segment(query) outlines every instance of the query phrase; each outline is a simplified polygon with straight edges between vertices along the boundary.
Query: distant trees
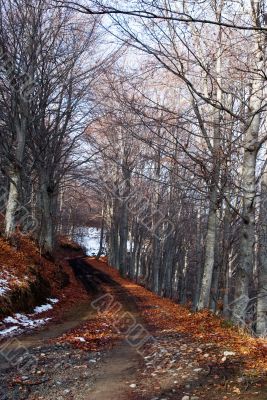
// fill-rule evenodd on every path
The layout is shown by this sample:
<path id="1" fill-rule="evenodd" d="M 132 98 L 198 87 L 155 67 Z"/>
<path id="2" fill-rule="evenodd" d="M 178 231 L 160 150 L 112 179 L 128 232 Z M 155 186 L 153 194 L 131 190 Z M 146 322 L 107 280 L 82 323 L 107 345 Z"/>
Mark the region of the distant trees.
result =
<path id="1" fill-rule="evenodd" d="M 34 236 L 43 253 L 52 253 L 57 235 L 63 233 L 74 236 L 77 225 L 85 224 L 92 217 L 105 233 L 110 263 L 117 267 L 122 274 L 142 283 L 160 295 L 172 298 L 197 310 L 207 308 L 230 317 L 238 324 L 245 325 L 263 335 L 266 331 L 267 298 L 266 293 L 266 156 L 266 1 L 248 1 L 204 0 L 200 9 L 199 2 L 147 1 L 128 2 L 119 9 L 115 1 L 76 2 L 55 0 L 37 1 L 8 0 L 1 2 L 0 27 L 0 129 L 1 185 L 6 197 L 4 228 L 6 237 L 10 238 L 18 225 L 25 230 L 35 223 Z M 105 43 L 99 43 L 104 31 L 101 27 L 107 23 L 110 32 Z"/>
<path id="2" fill-rule="evenodd" d="M 113 108 L 117 122 L 115 143 L 119 142 L 118 136 L 121 129 L 128 131 L 135 140 L 130 147 L 143 146 L 126 181 L 121 176 L 113 180 L 116 191 L 111 193 L 112 205 L 117 204 L 115 214 L 108 214 L 107 235 L 111 237 L 110 262 L 119 267 L 120 263 L 113 256 L 115 247 L 125 249 L 125 239 L 120 237 L 120 224 L 127 227 L 128 235 L 127 270 L 122 272 L 145 282 L 153 290 L 160 294 L 176 298 L 182 302 L 192 302 L 197 309 L 209 307 L 232 317 L 238 323 L 243 325 L 250 321 L 251 329 L 255 328 L 258 304 L 258 333 L 266 334 L 265 279 L 263 256 L 266 246 L 262 208 L 264 196 L 264 174 L 258 173 L 265 165 L 266 136 L 264 131 L 266 122 L 265 81 L 266 46 L 265 1 L 234 2 L 206 0 L 202 15 L 196 2 L 137 2 L 134 9 L 130 3 L 120 8 L 111 2 L 91 2 L 85 7 L 72 1 L 72 6 L 81 11 L 110 15 L 114 28 L 114 35 L 133 49 L 129 52 L 131 58 L 141 56 L 142 65 L 134 65 L 131 72 L 122 71 L 124 85 L 113 88 L 117 95 Z M 123 166 L 122 160 L 109 142 L 111 136 L 107 128 L 108 151 L 102 152 L 103 161 L 118 172 Z M 154 229 L 163 214 L 165 219 L 161 228 Z M 127 225 L 124 221 L 125 199 L 127 199 Z M 119 180 L 127 190 L 120 195 Z M 117 110 L 123 110 L 123 119 L 117 117 Z M 169 223 L 170 235 L 163 234 Z M 136 201 L 139 212 L 133 211 Z"/>

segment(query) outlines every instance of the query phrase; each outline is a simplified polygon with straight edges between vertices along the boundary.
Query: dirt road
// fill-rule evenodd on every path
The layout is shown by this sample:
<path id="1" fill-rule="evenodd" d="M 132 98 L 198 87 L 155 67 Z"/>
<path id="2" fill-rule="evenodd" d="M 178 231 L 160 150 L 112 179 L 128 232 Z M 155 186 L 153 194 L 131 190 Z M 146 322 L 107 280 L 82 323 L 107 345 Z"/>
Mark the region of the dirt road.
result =
<path id="1" fill-rule="evenodd" d="M 0 379 L 0 400 L 44 399 L 51 400 L 128 400 L 132 399 L 155 400 L 232 400 L 236 399 L 259 400 L 266 400 L 267 392 L 257 380 L 255 385 L 250 385 L 232 364 L 211 370 L 200 364 L 198 354 L 204 358 L 213 352 L 212 343 L 200 344 L 187 334 L 181 335 L 171 331 L 153 330 L 153 337 L 147 341 L 146 350 L 142 357 L 129 342 L 134 338 L 117 335 L 118 331 L 124 332 L 125 327 L 119 316 L 126 315 L 140 326 L 144 326 L 140 310 L 137 306 L 138 299 L 104 272 L 94 267 L 93 262 L 82 258 L 76 258 L 71 261 L 72 268 L 88 292 L 88 304 L 73 310 L 62 325 L 53 325 L 41 332 L 8 341 L 1 346 Z M 116 299 L 114 304 L 122 306 L 117 312 L 117 322 L 109 320 L 110 313 L 103 312 L 106 318 L 99 323 L 99 319 L 103 315 L 92 306 L 92 296 L 95 301 L 104 295 Z M 149 313 L 156 305 L 150 304 L 141 312 Z M 110 335 L 112 347 L 105 340 L 107 333 Z M 95 351 L 90 350 L 91 341 L 96 346 Z M 156 352 L 158 362 L 151 362 Z M 162 309 L 162 317 L 170 318 Z"/>
<path id="2" fill-rule="evenodd" d="M 129 385 L 135 379 L 139 358 L 134 349 L 123 340 L 110 350 L 95 352 L 80 350 L 66 343 L 57 343 L 56 338 L 66 331 L 84 322 L 94 321 L 96 317 L 96 312 L 91 306 L 91 300 L 87 306 L 78 307 L 72 311 L 67 321 L 60 325 L 56 324 L 41 332 L 22 337 L 12 339 L 2 344 L 1 349 L 0 376 L 0 400 L 45 399 L 53 400 L 60 399 L 84 399 L 97 400 L 124 399 L 128 398 Z M 136 308 L 134 303 L 121 288 L 106 275 L 101 273 L 86 263 L 80 258 L 70 261 L 78 280 L 79 278 L 92 298 L 92 292 L 95 299 L 102 295 L 101 288 L 103 283 L 112 288 L 112 292 L 116 293 L 116 297 L 123 306 L 122 311 L 136 314 Z"/>

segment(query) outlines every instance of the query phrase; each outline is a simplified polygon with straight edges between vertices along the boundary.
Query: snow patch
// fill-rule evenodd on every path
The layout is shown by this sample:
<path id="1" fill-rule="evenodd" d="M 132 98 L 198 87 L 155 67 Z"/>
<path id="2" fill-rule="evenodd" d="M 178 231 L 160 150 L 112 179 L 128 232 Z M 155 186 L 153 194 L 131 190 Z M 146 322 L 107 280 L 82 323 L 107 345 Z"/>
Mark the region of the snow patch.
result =
<path id="1" fill-rule="evenodd" d="M 16 276 L 12 274 L 7 270 L 4 270 L 0 272 L 0 296 L 3 296 L 7 294 L 11 289 L 11 280 L 12 282 L 12 287 L 15 284 L 19 285 L 21 282 Z M 24 280 L 28 280 L 28 276 L 26 276 L 22 279 Z"/>
<path id="2" fill-rule="evenodd" d="M 86 340 L 82 337 L 77 337 L 75 338 L 81 342 L 86 342 Z"/>
<path id="3" fill-rule="evenodd" d="M 38 306 L 34 308 L 34 313 L 37 314 L 45 312 L 52 309 L 54 307 L 50 304 L 46 304 L 44 305 Z"/>
<path id="4" fill-rule="evenodd" d="M 97 254 L 99 250 L 100 242 L 101 230 L 97 228 L 85 228 L 80 227 L 77 231 L 75 235 L 75 241 L 77 241 L 81 246 L 85 247 L 86 251 L 86 254 L 89 256 L 95 255 Z M 104 248 L 105 247 L 105 243 L 103 243 Z"/>
<path id="5" fill-rule="evenodd" d="M 0 332 L 0 336 L 3 337 L 8 336 L 12 333 L 20 333 L 21 331 L 18 326 L 15 326 L 8 328 L 4 330 L 1 330 Z"/>
<path id="6" fill-rule="evenodd" d="M 22 333 L 25 329 L 33 329 L 41 326 L 47 323 L 52 318 L 42 318 L 36 319 L 36 315 L 52 309 L 54 304 L 58 303 L 60 301 L 55 298 L 48 298 L 49 303 L 47 304 L 35 307 L 34 314 L 30 314 L 28 315 L 20 313 L 17 313 L 12 316 L 8 316 L 1 321 L 1 324 L 5 329 L 0 330 L 0 337 L 2 338 L 7 336 L 11 336 L 14 334 L 18 334 Z M 12 324 L 14 326 L 8 326 Z"/>
<path id="7" fill-rule="evenodd" d="M 1 296 L 5 295 L 9 290 L 10 292 L 10 280 L 15 278 L 13 274 L 6 270 L 0 272 L 0 296 Z"/>
<path id="8" fill-rule="evenodd" d="M 28 315 L 22 314 L 17 313 L 12 317 L 10 316 L 5 318 L 3 321 L 6 324 L 15 324 L 20 326 L 21 327 L 26 328 L 30 327 L 34 328 L 35 327 L 40 326 L 46 323 L 51 318 L 39 319 L 32 320 Z"/>
<path id="9" fill-rule="evenodd" d="M 9 323 L 7 324 L 12 323 L 17 323 L 17 319 L 14 318 L 10 316 L 8 317 L 7 317 L 2 321 L 5 323 Z"/>
<path id="10" fill-rule="evenodd" d="M 52 309 L 53 308 L 53 304 L 55 304 L 59 302 L 59 300 L 55 298 L 51 298 L 46 300 L 50 301 L 49 302 L 49 303 L 39 306 L 35 307 L 34 309 L 34 313 L 37 314 L 45 312 Z M 51 302 L 52 304 L 52 305 L 50 304 Z"/>
<path id="11" fill-rule="evenodd" d="M 5 295 L 10 289 L 8 283 L 9 282 L 5 279 L 0 279 L 0 296 Z"/>
<path id="12" fill-rule="evenodd" d="M 48 299 L 49 302 L 53 304 L 55 304 L 59 302 L 59 299 L 55 298 L 52 298 Z"/>

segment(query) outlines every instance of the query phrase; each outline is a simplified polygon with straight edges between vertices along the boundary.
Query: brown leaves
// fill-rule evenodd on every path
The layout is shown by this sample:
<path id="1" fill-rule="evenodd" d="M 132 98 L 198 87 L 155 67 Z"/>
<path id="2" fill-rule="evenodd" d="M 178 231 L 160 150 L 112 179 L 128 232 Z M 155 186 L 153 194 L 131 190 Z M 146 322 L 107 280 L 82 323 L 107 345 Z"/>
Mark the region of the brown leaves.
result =
<path id="1" fill-rule="evenodd" d="M 120 337 L 115 331 L 112 324 L 113 318 L 114 316 L 109 312 L 95 315 L 94 319 L 87 322 L 65 334 L 58 340 L 61 344 L 67 342 L 71 344 L 75 347 L 83 350 L 92 351 L 97 351 L 112 347 L 117 341 Z"/>
<path id="2" fill-rule="evenodd" d="M 10 290 L 6 293 L 6 297 L 0 298 L 0 307 L 2 310 L 2 316 L 10 315 L 13 312 L 18 311 L 12 303 L 12 294 L 17 289 L 27 292 L 31 295 L 32 282 L 36 282 L 37 275 L 41 276 L 44 280 L 48 281 L 51 287 L 51 297 L 57 297 L 60 301 L 55 305 L 53 310 L 45 313 L 44 317 L 53 317 L 53 319 L 59 319 L 65 310 L 71 308 L 75 304 L 88 300 L 88 295 L 81 283 L 77 281 L 72 270 L 65 259 L 71 252 L 68 247 L 61 253 L 55 262 L 50 261 L 40 255 L 38 249 L 33 240 L 16 232 L 15 237 L 16 247 L 11 246 L 5 239 L 0 238 L 0 271 L 1 279 L 5 279 Z M 63 277 L 70 283 L 62 289 Z"/>
<path id="3" fill-rule="evenodd" d="M 90 258 L 90 264 L 104 272 L 109 274 L 112 278 L 128 291 L 131 295 L 135 297 L 138 307 L 145 321 L 150 328 L 152 333 L 163 334 L 168 332 L 174 334 L 190 334 L 192 338 L 200 343 L 211 343 L 213 346 L 213 354 L 209 354 L 209 360 L 211 357 L 213 362 L 221 362 L 224 350 L 229 350 L 235 352 L 237 357 L 241 357 L 245 364 L 247 370 L 253 369 L 257 369 L 262 372 L 267 371 L 267 341 L 263 339 L 259 339 L 251 337 L 245 333 L 239 331 L 233 327 L 226 327 L 223 319 L 206 310 L 197 313 L 193 313 L 187 308 L 177 304 L 170 300 L 162 298 L 156 295 L 142 287 L 133 283 L 126 279 L 121 278 L 117 270 L 107 265 L 107 260 L 103 259 L 97 260 Z"/>

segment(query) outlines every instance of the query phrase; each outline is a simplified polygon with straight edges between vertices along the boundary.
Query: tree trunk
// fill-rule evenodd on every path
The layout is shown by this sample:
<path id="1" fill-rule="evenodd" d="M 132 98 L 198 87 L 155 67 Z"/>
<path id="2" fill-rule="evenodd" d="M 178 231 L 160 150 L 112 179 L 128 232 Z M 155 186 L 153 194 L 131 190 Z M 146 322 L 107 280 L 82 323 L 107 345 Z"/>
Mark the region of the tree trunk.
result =
<path id="1" fill-rule="evenodd" d="M 19 192 L 21 185 L 21 170 L 23 162 L 25 146 L 26 132 L 26 121 L 23 117 L 21 121 L 17 118 L 15 123 L 16 141 L 15 159 L 14 163 L 10 177 L 10 182 L 9 193 L 6 210 L 5 221 L 5 235 L 8 239 L 12 234 L 16 227 L 16 223 L 15 218 L 19 200 Z"/>
<path id="2" fill-rule="evenodd" d="M 241 236 L 240 247 L 240 264 L 236 276 L 235 303 L 233 311 L 233 319 L 237 321 L 245 316 L 240 314 L 240 309 L 239 300 L 244 303 L 244 299 L 249 300 L 250 295 L 249 286 L 253 276 L 255 236 L 255 208 L 256 186 L 256 163 L 259 147 L 258 142 L 258 138 L 261 120 L 261 114 L 260 110 L 262 105 L 263 97 L 263 79 L 260 75 L 252 81 L 251 92 L 249 104 L 249 115 L 247 127 L 245 131 L 244 144 L 244 152 L 242 176 L 243 203 Z M 265 58 L 263 51 L 265 44 L 264 34 L 259 33 L 255 57 L 256 57 L 256 64 L 259 71 L 263 71 L 265 64 L 264 60 Z"/>
<path id="3" fill-rule="evenodd" d="M 46 177 L 42 175 L 41 180 L 40 194 L 41 204 L 41 222 L 39 238 L 39 244 L 41 249 L 44 254 L 52 254 L 54 247 L 54 224 L 53 220 L 54 202 L 54 195 L 53 190 Z"/>
<path id="4" fill-rule="evenodd" d="M 128 168 L 124 166 L 123 169 L 123 174 L 124 180 L 123 185 L 123 192 L 120 198 L 120 208 L 119 231 L 119 239 L 120 237 L 119 246 L 119 269 L 122 276 L 126 276 L 126 268 L 127 250 L 127 246 L 129 230 L 129 213 L 128 209 L 129 207 L 130 183 L 130 172 Z"/>
<path id="5" fill-rule="evenodd" d="M 19 194 L 19 190 L 18 188 L 20 184 L 20 175 L 19 171 L 12 173 L 11 176 L 11 180 L 9 188 L 9 192 L 6 210 L 5 219 L 5 234 L 7 238 L 11 238 L 10 237 L 14 231 L 16 226 L 16 222 L 15 218 L 17 209 L 18 208 Z"/>
<path id="6" fill-rule="evenodd" d="M 214 110 L 214 118 L 212 157 L 213 166 L 210 187 L 210 194 L 209 211 L 207 231 L 205 246 L 204 271 L 202 281 L 198 309 L 209 308 L 211 286 L 215 260 L 215 253 L 217 226 L 218 191 L 220 175 L 220 163 L 221 141 L 221 109 Z M 221 87 L 222 81 L 221 76 L 222 56 L 221 41 L 222 31 L 219 27 L 219 47 L 217 52 L 216 69 L 217 84 L 216 93 L 216 100 L 220 105 L 222 102 L 222 92 Z"/>
<path id="7" fill-rule="evenodd" d="M 260 213 L 260 217 L 259 244 L 259 270 L 258 283 L 257 312 L 257 321 L 256 330 L 257 334 L 262 336 L 266 336 L 267 332 L 267 211 L 267 169 L 266 166 L 262 177 L 261 188 L 261 200 Z"/>
<path id="8" fill-rule="evenodd" d="M 100 257 L 103 253 L 103 249 L 104 233 L 104 225 L 105 221 L 104 204 L 102 208 L 101 219 L 101 226 L 100 237 L 99 250 L 96 259 L 99 259 Z"/>
<path id="9" fill-rule="evenodd" d="M 202 281 L 198 306 L 199 310 L 209 307 L 211 286 L 215 259 L 216 229 L 217 231 L 217 190 L 216 186 L 212 188 L 210 203 L 210 207 L 208 219 L 207 236 L 206 234 L 205 244 L 206 242 L 205 248 L 204 271 Z"/>
<path id="10" fill-rule="evenodd" d="M 196 234 L 195 255 L 196 259 L 195 266 L 195 275 L 194 273 L 195 279 L 194 287 L 193 306 L 193 310 L 196 311 L 197 309 L 200 296 L 201 282 L 202 278 L 203 264 L 203 252 L 201 244 L 202 240 L 201 218 L 200 210 L 199 209 L 197 213 Z"/>

